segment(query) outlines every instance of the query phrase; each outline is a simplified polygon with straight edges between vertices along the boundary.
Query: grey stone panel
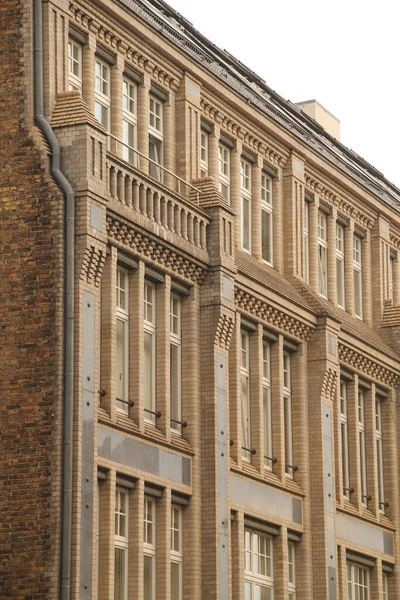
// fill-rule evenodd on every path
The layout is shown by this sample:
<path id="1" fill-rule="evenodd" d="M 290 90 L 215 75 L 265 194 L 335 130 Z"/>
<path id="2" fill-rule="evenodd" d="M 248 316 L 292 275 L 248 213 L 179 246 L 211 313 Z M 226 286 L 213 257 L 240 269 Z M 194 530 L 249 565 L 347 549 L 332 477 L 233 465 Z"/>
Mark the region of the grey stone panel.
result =
<path id="1" fill-rule="evenodd" d="M 393 534 L 382 530 L 376 527 L 338 513 L 336 522 L 338 539 L 355 544 L 368 550 L 386 554 L 390 556 L 394 556 L 394 543 Z"/>

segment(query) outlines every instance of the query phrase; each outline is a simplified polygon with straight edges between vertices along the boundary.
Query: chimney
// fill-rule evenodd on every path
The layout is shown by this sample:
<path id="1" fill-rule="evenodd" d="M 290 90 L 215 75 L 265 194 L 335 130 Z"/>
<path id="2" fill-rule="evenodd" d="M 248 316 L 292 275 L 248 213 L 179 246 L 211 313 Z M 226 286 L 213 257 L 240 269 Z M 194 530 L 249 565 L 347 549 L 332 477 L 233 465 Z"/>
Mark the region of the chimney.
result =
<path id="1" fill-rule="evenodd" d="M 320 104 L 315 99 L 313 100 L 295 103 L 299 108 L 324 128 L 326 132 L 339 141 L 340 141 L 340 121 Z"/>

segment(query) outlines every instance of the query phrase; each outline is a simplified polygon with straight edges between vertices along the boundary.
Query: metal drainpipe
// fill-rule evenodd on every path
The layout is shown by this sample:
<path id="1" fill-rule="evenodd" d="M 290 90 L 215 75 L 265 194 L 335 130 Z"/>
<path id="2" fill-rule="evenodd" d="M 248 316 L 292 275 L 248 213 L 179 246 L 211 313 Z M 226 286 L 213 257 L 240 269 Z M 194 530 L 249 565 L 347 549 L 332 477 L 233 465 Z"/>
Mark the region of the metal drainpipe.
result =
<path id="1" fill-rule="evenodd" d="M 35 118 L 36 122 L 45 136 L 52 149 L 52 159 L 51 174 L 65 195 L 65 299 L 64 332 L 65 341 L 64 352 L 64 389 L 63 472 L 62 524 L 61 543 L 61 589 L 60 596 L 61 600 L 69 600 L 71 583 L 71 550 L 72 528 L 72 464 L 73 450 L 72 446 L 73 428 L 73 378 L 74 356 L 74 237 L 75 203 L 74 193 L 71 185 L 61 170 L 60 163 L 60 146 L 55 134 L 49 123 L 44 116 L 43 103 L 43 46 L 42 23 L 42 0 L 34 0 L 34 78 L 35 100 Z"/>

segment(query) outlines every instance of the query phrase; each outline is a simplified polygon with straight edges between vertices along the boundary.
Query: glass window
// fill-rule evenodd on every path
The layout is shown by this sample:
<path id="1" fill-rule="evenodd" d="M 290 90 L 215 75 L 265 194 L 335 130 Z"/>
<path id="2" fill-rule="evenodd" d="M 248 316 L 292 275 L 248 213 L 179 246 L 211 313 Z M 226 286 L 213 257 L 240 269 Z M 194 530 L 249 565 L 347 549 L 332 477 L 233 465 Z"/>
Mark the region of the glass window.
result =
<path id="1" fill-rule="evenodd" d="M 149 102 L 149 125 L 151 129 L 158 133 L 162 134 L 163 130 L 162 121 L 163 110 L 162 103 L 157 99 L 151 96 L 150 95 Z"/>
<path id="2" fill-rule="evenodd" d="M 361 491 L 362 498 L 362 502 L 366 507 L 368 503 L 367 484 L 367 477 L 366 454 L 365 425 L 365 409 L 364 392 L 361 390 L 359 390 L 358 395 L 358 406 L 359 428 L 359 436 L 360 458 Z"/>
<path id="3" fill-rule="evenodd" d="M 201 145 L 200 150 L 200 176 L 205 178 L 208 174 L 208 146 L 209 138 L 206 132 L 202 130 L 201 132 L 200 141 Z"/>
<path id="4" fill-rule="evenodd" d="M 291 361 L 290 354 L 284 351 L 283 358 L 284 390 L 283 389 L 284 412 L 285 449 L 285 471 L 287 476 L 293 478 L 293 458 L 292 435 L 292 410 L 291 387 Z"/>
<path id="5" fill-rule="evenodd" d="M 345 273 L 344 250 L 344 228 L 340 225 L 336 224 L 336 283 L 337 299 L 337 303 L 340 307 L 345 308 Z"/>
<path id="6" fill-rule="evenodd" d="M 389 600 L 389 589 L 388 574 L 384 572 L 383 574 L 382 572 L 382 580 L 383 596 L 383 600 Z"/>
<path id="7" fill-rule="evenodd" d="M 241 219 L 242 247 L 244 250 L 251 251 L 251 225 L 252 213 L 251 202 L 252 198 L 251 189 L 251 164 L 243 160 L 241 162 L 241 200 L 242 206 Z"/>
<path id="8" fill-rule="evenodd" d="M 155 424 L 156 399 L 156 395 L 155 391 L 156 387 L 156 348 L 155 303 L 155 286 L 146 281 L 144 285 L 144 402 L 145 418 L 148 423 Z"/>
<path id="9" fill-rule="evenodd" d="M 160 182 L 163 178 L 163 173 L 160 167 L 163 163 L 163 106 L 160 100 L 150 96 L 149 101 L 149 156 L 150 160 L 149 167 L 149 174 Z"/>
<path id="10" fill-rule="evenodd" d="M 135 84 L 124 77 L 123 82 L 123 117 L 122 128 L 123 144 L 123 159 L 133 164 L 136 164 L 136 156 L 134 150 L 136 148 L 137 120 L 136 108 L 137 104 L 136 100 L 137 94 L 137 89 Z"/>
<path id="11" fill-rule="evenodd" d="M 118 267 L 116 275 L 116 405 L 117 411 L 128 414 L 129 410 L 129 300 L 128 293 L 129 276 L 127 270 Z"/>
<path id="12" fill-rule="evenodd" d="M 347 563 L 347 600 L 370 600 L 369 587 L 369 570 L 365 568 L 352 563 Z"/>
<path id="13" fill-rule="evenodd" d="M 230 201 L 230 149 L 220 143 L 219 148 L 219 190 L 222 195 L 229 204 Z"/>
<path id="14" fill-rule="evenodd" d="M 99 59 L 95 59 L 95 117 L 108 132 L 110 128 L 110 109 L 111 105 L 110 82 L 110 68 L 106 63 Z"/>
<path id="15" fill-rule="evenodd" d="M 353 264 L 354 286 L 354 305 L 355 315 L 359 317 L 359 318 L 363 318 L 362 291 L 362 241 L 358 236 L 354 235 L 353 238 Z"/>
<path id="16" fill-rule="evenodd" d="M 68 44 L 68 67 L 69 89 L 70 91 L 75 90 L 81 91 L 82 87 L 82 49 L 81 45 L 71 40 L 70 40 Z"/>
<path id="17" fill-rule="evenodd" d="M 181 299 L 175 295 L 171 295 L 170 302 L 170 406 L 171 428 L 174 432 L 180 433 L 181 431 L 181 343 Z"/>
<path id="18" fill-rule="evenodd" d="M 171 600 L 181 600 L 182 596 L 182 512 L 179 508 L 172 506 L 171 511 L 171 591 L 170 596 Z"/>
<path id="19" fill-rule="evenodd" d="M 115 499 L 115 518 L 114 551 L 114 600 L 127 600 L 128 594 L 128 493 L 117 488 Z"/>
<path id="20" fill-rule="evenodd" d="M 273 464 L 272 460 L 273 456 L 272 441 L 272 419 L 271 396 L 270 364 L 270 344 L 264 341 L 262 347 L 263 357 L 262 355 L 263 367 L 262 371 L 263 373 L 263 413 L 264 435 L 264 462 L 265 468 L 272 470 Z"/>
<path id="21" fill-rule="evenodd" d="M 327 217 L 322 211 L 318 211 L 318 263 L 319 285 L 319 294 L 327 299 L 328 293 L 327 254 Z"/>
<path id="22" fill-rule="evenodd" d="M 273 261 L 273 216 L 272 193 L 272 179 L 263 173 L 261 180 L 261 225 L 262 247 L 262 256 L 263 260 L 272 265 Z"/>
<path id="23" fill-rule="evenodd" d="M 307 284 L 309 281 L 309 202 L 304 201 L 304 227 L 303 231 L 304 235 L 304 278 Z"/>
<path id="24" fill-rule="evenodd" d="M 341 422 L 341 439 L 342 463 L 343 496 L 350 500 L 349 467 L 348 432 L 348 421 L 347 398 L 347 387 L 345 382 L 341 381 L 340 384 L 340 400 Z"/>
<path id="25" fill-rule="evenodd" d="M 383 464 L 383 447 L 382 424 L 382 402 L 380 398 L 376 397 L 375 405 L 376 421 L 376 440 L 377 452 L 376 456 L 377 464 L 378 488 L 379 506 L 379 511 L 384 514 L 385 512 L 385 498 L 384 487 Z"/>
<path id="26" fill-rule="evenodd" d="M 296 600 L 296 574 L 295 569 L 296 571 L 295 560 L 295 545 L 293 542 L 289 542 L 288 545 L 288 596 L 289 600 Z"/>
<path id="27" fill-rule="evenodd" d="M 155 600 L 156 587 L 155 582 L 156 541 L 156 536 L 155 529 L 156 523 L 155 516 L 155 503 L 152 499 L 145 498 L 144 503 L 144 542 L 143 546 L 144 556 L 144 574 L 143 581 L 144 587 L 143 594 L 144 600 Z"/>
<path id="28" fill-rule="evenodd" d="M 251 461 L 251 443 L 250 400 L 250 372 L 249 351 L 250 337 L 247 332 L 241 331 L 241 368 L 240 372 L 241 380 L 241 410 L 242 432 L 242 458 L 247 461 Z"/>
<path id="29" fill-rule="evenodd" d="M 251 530 L 245 529 L 245 600 L 273 600 L 274 583 L 273 574 L 273 542 L 271 537 Z"/>

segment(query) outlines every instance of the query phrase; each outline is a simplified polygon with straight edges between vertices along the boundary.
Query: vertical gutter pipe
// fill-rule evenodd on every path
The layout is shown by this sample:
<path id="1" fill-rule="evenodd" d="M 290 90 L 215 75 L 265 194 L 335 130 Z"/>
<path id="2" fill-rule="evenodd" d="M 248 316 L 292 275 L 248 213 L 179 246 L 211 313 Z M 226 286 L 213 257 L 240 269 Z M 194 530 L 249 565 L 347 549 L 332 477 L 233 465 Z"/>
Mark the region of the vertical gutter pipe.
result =
<path id="1" fill-rule="evenodd" d="M 65 343 L 64 348 L 64 393 L 63 420 L 64 424 L 63 435 L 63 486 L 62 509 L 61 554 L 61 577 L 60 600 L 70 600 L 71 578 L 72 505 L 73 412 L 73 379 L 74 357 L 74 238 L 75 216 L 75 199 L 73 190 L 71 185 L 61 170 L 60 151 L 60 146 L 56 136 L 48 121 L 44 118 L 43 83 L 43 27 L 42 0 L 34 0 L 34 79 L 35 101 L 35 120 L 52 149 L 52 158 L 51 173 L 59 187 L 65 195 L 65 291 L 64 332 Z"/>

